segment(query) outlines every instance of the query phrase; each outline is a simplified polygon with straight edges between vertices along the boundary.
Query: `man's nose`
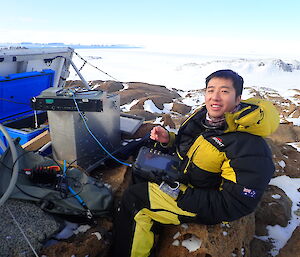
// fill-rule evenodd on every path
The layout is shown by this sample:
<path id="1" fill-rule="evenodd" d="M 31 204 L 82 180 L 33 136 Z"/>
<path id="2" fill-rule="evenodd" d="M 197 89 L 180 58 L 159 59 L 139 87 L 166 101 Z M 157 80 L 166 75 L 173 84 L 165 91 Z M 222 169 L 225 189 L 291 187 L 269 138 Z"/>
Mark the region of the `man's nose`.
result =
<path id="1" fill-rule="evenodd" d="M 218 100 L 222 97 L 220 97 L 220 92 L 218 91 L 214 91 L 212 95 L 212 99 L 217 100 Z"/>

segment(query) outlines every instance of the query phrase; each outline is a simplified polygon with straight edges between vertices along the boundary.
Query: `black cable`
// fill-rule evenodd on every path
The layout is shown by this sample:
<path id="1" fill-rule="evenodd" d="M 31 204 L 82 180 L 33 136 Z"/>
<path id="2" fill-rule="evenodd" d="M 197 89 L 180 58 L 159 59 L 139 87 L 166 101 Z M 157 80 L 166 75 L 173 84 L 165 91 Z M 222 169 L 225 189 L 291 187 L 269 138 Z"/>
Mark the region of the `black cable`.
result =
<path id="1" fill-rule="evenodd" d="M 86 60 L 76 52 L 74 50 L 74 52 L 79 58 L 92 67 L 98 70 L 111 78 L 116 81 L 120 82 L 120 81 L 107 73 L 102 70 L 96 66 L 92 64 Z"/>
<path id="2" fill-rule="evenodd" d="M 3 98 L 0 98 L 0 100 L 13 103 L 18 104 L 31 106 L 29 105 L 31 104 L 18 102 L 15 101 Z"/>
<path id="3" fill-rule="evenodd" d="M 80 184 L 81 186 L 81 188 L 79 192 L 77 192 L 74 196 L 73 194 L 69 196 L 65 197 L 62 197 L 62 196 L 60 193 L 61 199 L 57 199 L 59 200 L 62 200 L 70 198 L 75 196 L 81 193 L 83 189 L 83 186 L 87 184 L 85 184 L 83 185 L 82 183 L 74 178 L 66 176 L 66 180 L 71 179 L 75 180 L 75 182 Z M 16 164 L 17 161 L 25 155 L 29 153 L 34 153 L 31 151 L 25 151 L 25 152 L 18 156 L 18 157 L 13 164 L 11 168 L 7 166 L 4 162 L 0 161 L 2 165 L 6 167 L 8 170 L 12 172 L 15 164 Z M 43 200 L 43 198 L 37 197 L 27 192 L 22 189 L 16 184 L 16 187 L 24 194 L 28 196 L 36 199 Z M 56 160 L 52 159 L 50 160 L 53 160 L 61 169 L 61 166 Z M 44 188 L 43 187 L 36 185 L 37 187 L 42 188 Z M 67 169 L 71 167 L 69 165 L 69 167 Z M 59 192 L 61 193 L 61 191 Z M 62 172 L 62 169 L 61 170 Z"/>

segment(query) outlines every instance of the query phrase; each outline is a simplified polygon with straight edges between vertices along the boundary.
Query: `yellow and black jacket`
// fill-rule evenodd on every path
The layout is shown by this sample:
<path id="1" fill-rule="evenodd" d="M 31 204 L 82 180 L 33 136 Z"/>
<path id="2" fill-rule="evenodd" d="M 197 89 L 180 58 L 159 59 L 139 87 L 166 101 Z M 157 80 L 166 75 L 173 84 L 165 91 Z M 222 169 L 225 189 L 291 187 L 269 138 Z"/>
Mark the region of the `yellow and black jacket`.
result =
<path id="1" fill-rule="evenodd" d="M 206 224 L 215 224 L 224 221 L 232 221 L 252 212 L 257 205 L 274 172 L 274 167 L 270 150 L 263 137 L 267 136 L 277 129 L 279 122 L 279 116 L 274 106 L 269 102 L 254 98 L 242 102 L 240 111 L 233 113 L 225 113 L 226 123 L 224 129 L 213 129 L 206 126 L 204 122 L 206 115 L 206 109 L 202 108 L 191 116 L 183 124 L 179 130 L 175 140 L 176 149 L 178 154 L 185 164 L 183 168 L 185 184 L 189 186 L 177 201 L 179 208 L 197 214 L 197 221 Z"/>

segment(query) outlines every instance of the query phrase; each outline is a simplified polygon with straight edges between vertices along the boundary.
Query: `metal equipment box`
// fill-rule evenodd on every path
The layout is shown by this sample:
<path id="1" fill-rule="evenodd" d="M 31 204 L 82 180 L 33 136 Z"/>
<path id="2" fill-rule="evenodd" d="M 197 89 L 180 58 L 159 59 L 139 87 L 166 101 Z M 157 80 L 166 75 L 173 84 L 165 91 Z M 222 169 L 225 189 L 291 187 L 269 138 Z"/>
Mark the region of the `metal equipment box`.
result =
<path id="1" fill-rule="evenodd" d="M 55 159 L 60 161 L 65 160 L 69 163 L 74 163 L 85 169 L 108 155 L 101 147 L 98 142 L 110 153 L 114 152 L 120 145 L 121 140 L 120 123 L 119 95 L 113 95 L 100 91 L 89 91 L 85 93 L 78 93 L 73 96 L 61 94 L 57 96 L 49 94 L 52 90 L 48 90 L 48 95 L 44 92 L 35 100 L 38 106 L 43 106 L 47 105 L 48 110 L 47 112 L 50 129 L 50 134 L 52 145 L 52 152 Z M 82 109 L 74 110 L 74 101 L 76 101 L 77 105 L 82 107 Z M 48 111 L 52 108 L 55 111 Z M 98 100 L 98 104 L 94 103 Z M 92 103 L 90 107 L 88 103 Z"/>

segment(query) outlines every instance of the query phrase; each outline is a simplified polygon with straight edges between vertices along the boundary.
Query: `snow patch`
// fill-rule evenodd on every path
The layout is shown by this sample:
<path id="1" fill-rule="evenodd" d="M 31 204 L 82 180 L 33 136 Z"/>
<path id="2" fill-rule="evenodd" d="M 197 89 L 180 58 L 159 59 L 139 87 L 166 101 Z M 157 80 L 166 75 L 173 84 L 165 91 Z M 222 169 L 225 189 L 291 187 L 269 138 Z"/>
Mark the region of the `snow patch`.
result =
<path id="1" fill-rule="evenodd" d="M 186 223 L 182 223 L 184 224 L 181 224 L 181 227 L 184 229 L 188 229 L 188 225 Z"/>
<path id="2" fill-rule="evenodd" d="M 174 240 L 176 241 L 173 241 L 172 245 L 175 246 L 179 246 L 180 245 L 180 241 L 178 240 Z"/>
<path id="3" fill-rule="evenodd" d="M 300 118 L 287 118 L 286 120 L 293 123 L 295 126 L 300 126 Z"/>
<path id="4" fill-rule="evenodd" d="M 299 152 L 300 152 L 300 142 L 295 142 L 291 143 L 289 143 L 287 144 L 293 147 Z"/>
<path id="5" fill-rule="evenodd" d="M 101 234 L 99 233 L 101 232 L 93 232 L 95 233 L 91 233 L 91 234 L 96 236 L 98 240 L 101 240 L 102 238 Z"/>
<path id="6" fill-rule="evenodd" d="M 273 195 L 272 194 L 272 198 L 276 199 L 280 199 L 281 197 L 281 195 L 277 194 Z"/>
<path id="7" fill-rule="evenodd" d="M 138 103 L 140 101 L 136 99 L 131 102 L 131 103 L 120 106 L 121 111 L 126 112 L 130 111 L 131 107 Z"/>
<path id="8" fill-rule="evenodd" d="M 278 187 L 282 189 L 291 200 L 293 204 L 291 209 L 292 211 L 291 219 L 286 227 L 282 227 L 278 225 L 272 226 L 267 226 L 268 234 L 267 236 L 256 237 L 267 242 L 270 238 L 273 243 L 274 247 L 271 251 L 272 256 L 276 256 L 281 248 L 285 245 L 291 236 L 296 227 L 300 225 L 300 220 L 296 213 L 300 210 L 296 203 L 299 203 L 300 195 L 298 188 L 300 188 L 300 178 L 291 178 L 285 175 L 283 176 L 279 176 L 275 178 L 271 179 L 270 184 Z"/>
<path id="9" fill-rule="evenodd" d="M 173 108 L 173 103 L 166 103 L 162 105 L 164 106 L 163 110 L 162 110 L 158 108 L 157 107 L 153 102 L 152 100 L 147 100 L 145 101 L 143 106 L 145 111 L 148 111 L 152 113 L 170 113 L 172 108 Z"/>
<path id="10" fill-rule="evenodd" d="M 277 163 L 283 168 L 285 168 L 286 167 L 286 163 L 282 160 Z"/>
<path id="11" fill-rule="evenodd" d="M 144 103 L 144 110 L 152 113 L 163 113 L 161 112 L 163 111 L 158 108 L 156 106 L 153 102 L 152 100 L 146 100 Z"/>
<path id="12" fill-rule="evenodd" d="M 183 240 L 181 244 L 189 250 L 189 252 L 193 252 L 200 248 L 202 243 L 202 240 L 201 240 L 197 237 L 194 235 L 192 235 L 191 238 L 184 240 Z"/>
<path id="13" fill-rule="evenodd" d="M 173 236 L 173 240 L 174 239 L 178 238 L 181 234 L 179 231 Z"/>

